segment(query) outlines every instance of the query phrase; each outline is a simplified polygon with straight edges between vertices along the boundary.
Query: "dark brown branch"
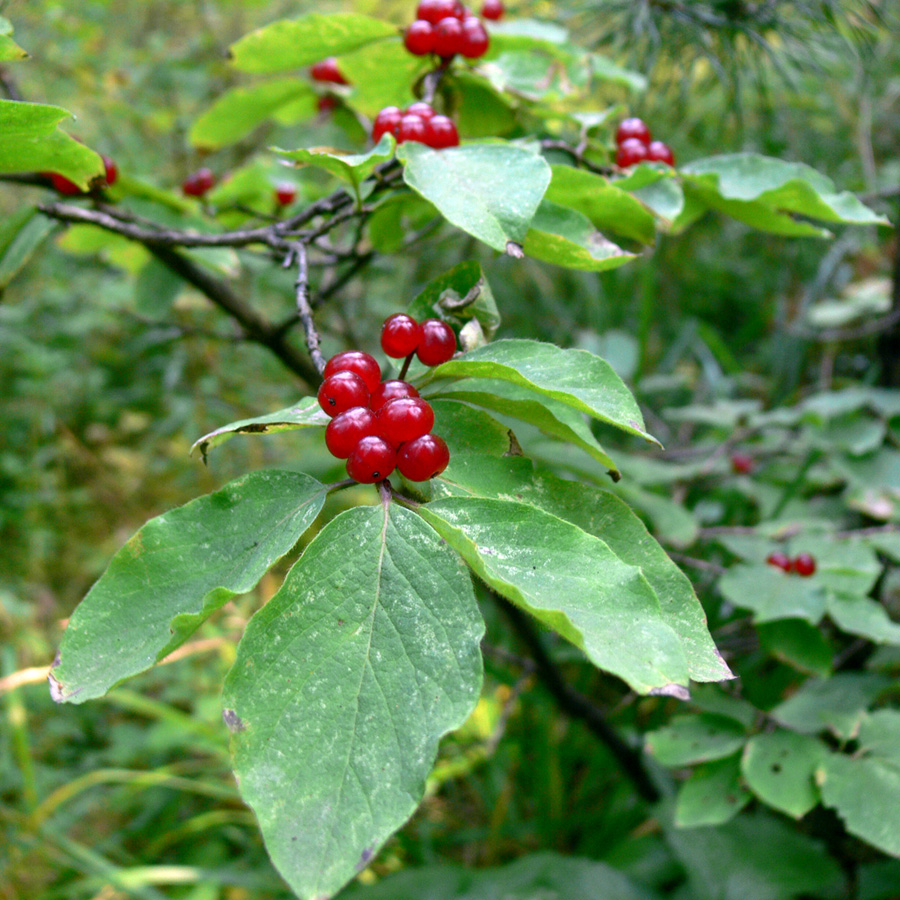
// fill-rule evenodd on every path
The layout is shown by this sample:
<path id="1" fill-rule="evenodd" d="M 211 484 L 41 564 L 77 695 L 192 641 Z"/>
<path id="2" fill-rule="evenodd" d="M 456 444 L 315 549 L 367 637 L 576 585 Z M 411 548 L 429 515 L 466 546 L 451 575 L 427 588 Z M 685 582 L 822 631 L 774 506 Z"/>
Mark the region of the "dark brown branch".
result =
<path id="1" fill-rule="evenodd" d="M 300 243 L 295 246 L 285 262 L 286 266 L 296 260 L 297 270 L 297 277 L 295 283 L 295 293 L 298 317 L 303 325 L 306 339 L 306 344 L 312 360 L 320 376 L 324 370 L 326 363 L 320 348 L 321 341 L 313 317 L 313 312 L 310 304 L 309 271 L 307 248 L 304 244 Z"/>
<path id="2" fill-rule="evenodd" d="M 2 87 L 3 91 L 10 100 L 17 101 L 22 101 L 23 97 L 20 92 L 13 76 L 4 68 L 0 66 L 0 87 Z"/>
<path id="3" fill-rule="evenodd" d="M 575 147 L 562 140 L 543 139 L 541 142 L 541 149 L 545 151 L 556 151 L 565 153 L 573 159 L 577 164 L 594 173 L 607 177 L 614 175 L 615 171 L 612 167 L 598 165 L 585 158 L 584 153 L 584 147 L 580 145 Z"/>
<path id="4" fill-rule="evenodd" d="M 657 801 L 660 795 L 644 764 L 641 751 L 627 744 L 608 722 L 602 711 L 587 698 L 568 684 L 562 676 L 545 649 L 539 634 L 528 616 L 503 598 L 494 594 L 534 661 L 539 678 L 554 697 L 562 710 L 585 723 L 590 730 L 610 751 L 643 798 L 651 803 Z"/>

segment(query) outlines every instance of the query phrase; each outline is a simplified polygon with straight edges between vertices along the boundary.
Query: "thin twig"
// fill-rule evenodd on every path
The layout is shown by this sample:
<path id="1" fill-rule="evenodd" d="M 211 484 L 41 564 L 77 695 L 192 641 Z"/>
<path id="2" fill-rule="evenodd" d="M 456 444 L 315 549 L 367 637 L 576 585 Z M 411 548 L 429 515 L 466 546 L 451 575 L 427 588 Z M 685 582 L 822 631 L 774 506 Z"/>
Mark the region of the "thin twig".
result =
<path id="1" fill-rule="evenodd" d="M 699 570 L 712 572 L 718 575 L 724 575 L 729 569 L 718 564 L 679 553 L 671 551 L 667 551 L 672 560 Z"/>
<path id="2" fill-rule="evenodd" d="M 285 261 L 285 265 L 290 265 L 292 260 L 296 260 L 297 270 L 297 277 L 295 283 L 295 293 L 298 316 L 303 325 L 306 339 L 306 344 L 312 360 L 320 376 L 324 370 L 326 363 L 320 348 L 321 340 L 315 325 L 309 295 L 309 273 L 307 247 L 301 242 L 292 247 L 292 251 Z"/>
<path id="3" fill-rule="evenodd" d="M 616 172 L 612 167 L 599 165 L 592 162 L 584 156 L 584 147 L 581 143 L 577 148 L 562 140 L 544 139 L 541 142 L 541 149 L 545 151 L 556 151 L 565 153 L 571 157 L 577 164 L 594 173 L 607 177 L 613 176 Z"/>

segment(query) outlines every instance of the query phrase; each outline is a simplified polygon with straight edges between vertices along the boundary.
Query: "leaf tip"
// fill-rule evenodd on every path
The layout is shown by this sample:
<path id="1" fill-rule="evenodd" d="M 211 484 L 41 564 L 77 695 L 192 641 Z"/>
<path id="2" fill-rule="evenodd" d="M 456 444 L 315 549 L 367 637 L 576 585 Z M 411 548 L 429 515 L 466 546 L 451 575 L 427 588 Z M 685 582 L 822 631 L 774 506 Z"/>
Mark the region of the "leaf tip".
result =
<path id="1" fill-rule="evenodd" d="M 657 696 L 672 697 L 684 701 L 690 700 L 690 693 L 687 688 L 681 685 L 671 683 L 659 687 L 653 688 L 648 692 L 650 696 Z"/>

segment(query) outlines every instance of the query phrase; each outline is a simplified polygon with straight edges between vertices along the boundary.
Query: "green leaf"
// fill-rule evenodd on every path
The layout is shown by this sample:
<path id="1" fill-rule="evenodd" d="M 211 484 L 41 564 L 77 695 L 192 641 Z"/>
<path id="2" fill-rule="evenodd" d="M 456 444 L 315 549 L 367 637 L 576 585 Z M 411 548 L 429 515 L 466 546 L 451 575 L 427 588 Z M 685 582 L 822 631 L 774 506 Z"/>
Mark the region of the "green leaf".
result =
<path id="1" fill-rule="evenodd" d="M 502 321 L 486 276 L 480 264 L 472 260 L 467 260 L 430 282 L 408 307 L 408 314 L 419 320 L 435 316 L 451 322 L 461 329 L 473 318 L 477 320 L 484 338 L 490 341 Z"/>
<path id="2" fill-rule="evenodd" d="M 698 766 L 692 773 L 689 779 L 680 786 L 676 800 L 674 822 L 677 828 L 690 828 L 721 825 L 731 820 L 751 800 L 751 795 L 740 782 L 740 769 L 737 755 Z"/>
<path id="3" fill-rule="evenodd" d="M 473 377 L 497 379 L 515 384 L 547 397 L 627 432 L 657 443 L 646 431 L 639 408 L 631 393 L 609 364 L 602 359 L 586 351 L 571 349 L 564 350 L 551 344 L 525 340 L 511 339 L 498 341 L 460 356 L 436 368 L 432 377 L 468 378 Z"/>
<path id="4" fill-rule="evenodd" d="M 762 647 L 777 659 L 806 673 L 828 678 L 831 673 L 833 650 L 819 629 L 800 619 L 782 619 L 773 622 L 757 625 L 757 631 Z"/>
<path id="5" fill-rule="evenodd" d="M 5 18 L 0 15 L 0 62 L 10 62 L 28 58 L 29 54 L 15 43 L 11 36 L 13 32 L 12 24 Z"/>
<path id="6" fill-rule="evenodd" d="M 367 45 L 341 58 L 340 71 L 350 83 L 350 102 L 353 108 L 373 119 L 384 106 L 395 105 L 403 109 L 416 99 L 412 88 L 430 67 L 429 58 L 414 56 L 407 51 L 399 37 Z"/>
<path id="7" fill-rule="evenodd" d="M 220 95 L 212 107 L 195 120 L 189 132 L 189 140 L 194 146 L 213 150 L 237 142 L 275 114 L 278 110 L 287 105 L 304 99 L 308 101 L 311 115 L 315 110 L 315 93 L 309 84 L 294 77 L 264 82 L 249 86 L 241 86 L 233 88 Z"/>
<path id="8" fill-rule="evenodd" d="M 247 34 L 230 47 L 230 57 L 234 66 L 243 71 L 257 73 L 269 73 L 289 71 L 310 65 L 328 56 L 336 56 L 353 51 L 377 41 L 396 36 L 397 29 L 384 21 L 357 14 L 342 13 L 329 15 L 314 13 L 297 19 L 277 21 Z"/>
<path id="9" fill-rule="evenodd" d="M 88 189 L 90 179 L 104 174 L 103 162 L 98 154 L 57 129 L 58 123 L 72 115 L 65 110 L 54 106 L 0 99 L 0 173 L 47 171 L 62 174 L 83 189 Z"/>
<path id="10" fill-rule="evenodd" d="M 877 601 L 865 596 L 842 594 L 829 594 L 827 602 L 827 614 L 839 628 L 848 633 L 862 636 L 876 643 L 900 646 L 900 625 L 891 620 L 883 606 Z"/>
<path id="11" fill-rule="evenodd" d="M 648 244 L 654 243 L 656 232 L 654 217 L 642 203 L 607 179 L 590 171 L 566 165 L 553 165 L 552 170 L 552 179 L 544 199 L 561 206 L 576 210 L 586 216 L 597 229 L 615 233 Z"/>
<path id="12" fill-rule="evenodd" d="M 866 711 L 891 683 L 887 678 L 875 673 L 840 673 L 826 679 L 810 679 L 795 694 L 772 710 L 770 714 L 776 721 L 788 728 L 803 734 L 815 734 L 827 730 L 845 740 L 854 738 L 866 716 Z"/>
<path id="13" fill-rule="evenodd" d="M 225 719 L 232 730 L 235 767 L 244 799 L 255 810 L 271 859 L 295 892 L 306 900 L 331 897 L 372 859 L 380 846 L 412 814 L 422 796 L 441 736 L 464 722 L 477 702 L 481 683 L 480 639 L 484 630 L 469 577 L 458 558 L 416 514 L 394 504 L 350 509 L 332 520 L 311 543 L 278 592 L 250 621 L 224 688 Z"/>
<path id="14" fill-rule="evenodd" d="M 147 669 L 185 641 L 208 616 L 233 596 L 250 591 L 274 562 L 290 550 L 314 520 L 323 504 L 327 488 L 303 473 L 266 471 L 248 474 L 209 494 L 147 522 L 116 554 L 107 569 L 74 612 L 64 635 L 51 678 L 54 700 L 80 703 L 103 694 L 118 681 Z"/>
<path id="15" fill-rule="evenodd" d="M 818 739 L 788 731 L 780 730 L 775 732 L 756 735 L 750 739 L 744 749 L 741 761 L 741 771 L 748 785 L 761 800 L 770 806 L 796 819 L 801 818 L 820 801 L 814 778 L 816 768 L 827 754 L 826 748 Z"/>
<path id="16" fill-rule="evenodd" d="M 451 459 L 467 454 L 486 454 L 499 457 L 510 450 L 510 439 L 508 429 L 488 414 L 451 399 L 438 399 L 431 401 L 435 416 L 435 422 L 432 431 L 442 437 L 448 445 L 451 453 Z"/>
<path id="17" fill-rule="evenodd" d="M 645 737 L 647 750 L 664 766 L 677 767 L 729 757 L 742 748 L 747 738 L 745 729 L 732 718 L 714 714 L 702 713 L 698 715 L 682 715 L 673 717 L 668 725 L 658 730 L 647 733 Z"/>
<path id="18" fill-rule="evenodd" d="M 751 153 L 738 153 L 697 160 L 682 167 L 680 171 L 685 187 L 706 205 L 759 229 L 777 234 L 819 236 L 828 232 L 792 217 L 798 215 L 825 222 L 848 224 L 889 224 L 888 220 L 869 209 L 850 192 L 837 193 L 830 179 L 806 165 L 762 156 Z"/>
<path id="19" fill-rule="evenodd" d="M 553 203 L 545 199 L 541 203 L 534 217 L 523 246 L 525 255 L 553 264 L 569 268 L 590 271 L 603 271 L 618 267 L 634 258 L 634 254 L 625 251 L 594 228 L 589 219 L 581 213 Z"/>
<path id="20" fill-rule="evenodd" d="M 376 146 L 365 154 L 348 154 L 332 148 L 322 148 L 300 149 L 290 151 L 274 148 L 274 152 L 295 161 L 299 166 L 310 165 L 323 169 L 351 185 L 355 193 L 359 196 L 359 185 L 372 174 L 377 166 L 393 157 L 395 142 L 392 135 L 384 134 Z"/>
<path id="21" fill-rule="evenodd" d="M 858 735 L 858 741 L 860 750 L 868 755 L 879 757 L 896 766 L 900 766 L 900 712 L 892 709 L 881 709 L 871 713 L 862 721 Z"/>
<path id="22" fill-rule="evenodd" d="M 639 569 L 622 562 L 605 543 L 573 525 L 526 504 L 512 501 L 466 497 L 454 497 L 430 502 L 419 511 L 488 585 L 583 650 L 595 665 L 620 677 L 641 693 L 656 691 L 684 696 L 688 678 L 687 663 L 677 635 L 662 617 L 659 600 Z"/>
<path id="23" fill-rule="evenodd" d="M 803 619 L 812 624 L 818 624 L 825 612 L 825 590 L 809 578 L 793 577 L 771 566 L 755 566 L 738 564 L 732 566 L 718 582 L 718 588 L 722 595 L 735 606 L 754 611 L 754 622 L 765 622 L 781 619 Z"/>
<path id="24" fill-rule="evenodd" d="M 469 378 L 456 382 L 436 383 L 433 392 L 427 390 L 424 395 L 458 399 L 534 425 L 544 433 L 577 446 L 603 465 L 613 474 L 618 476 L 618 470 L 614 462 L 594 437 L 582 414 L 570 407 L 513 383 L 490 379 Z"/>
<path id="25" fill-rule="evenodd" d="M 319 405 L 316 397 L 307 397 L 302 399 L 294 406 L 272 413 L 261 416 L 240 420 L 221 427 L 199 438 L 191 447 L 191 453 L 198 449 L 205 461 L 209 450 L 227 441 L 237 434 L 268 434 L 310 427 L 326 427 L 330 419 Z"/>
<path id="26" fill-rule="evenodd" d="M 691 511 L 671 498 L 643 488 L 630 481 L 626 477 L 615 486 L 615 490 L 629 504 L 637 509 L 650 521 L 654 534 L 660 538 L 678 547 L 689 547 L 697 538 L 699 525 Z"/>
<path id="27" fill-rule="evenodd" d="M 35 208 L 25 207 L 10 216 L 0 227 L 0 291 L 5 289 L 31 258 L 35 251 L 52 231 L 58 227 L 54 221 L 39 214 Z"/>
<path id="28" fill-rule="evenodd" d="M 830 754 L 818 770 L 818 779 L 824 804 L 835 809 L 849 831 L 887 854 L 900 857 L 900 767 L 877 757 L 859 759 L 837 754 Z"/>
<path id="29" fill-rule="evenodd" d="M 510 244 L 521 245 L 551 177 L 550 167 L 542 157 L 520 147 L 504 143 L 475 144 L 436 151 L 415 142 L 408 142 L 397 149 L 404 163 L 404 181 L 414 190 L 433 204 L 448 221 L 500 252 L 506 252 Z"/>
<path id="30" fill-rule="evenodd" d="M 678 635 L 688 660 L 690 676 L 695 681 L 719 681 L 730 678 L 732 674 L 716 649 L 708 631 L 705 615 L 689 580 L 672 561 L 664 550 L 649 534 L 640 519 L 614 494 L 584 484 L 561 479 L 547 472 L 533 472 L 531 461 L 520 457 L 490 459 L 480 456 L 453 456 L 449 468 L 435 482 L 435 494 L 509 498 L 532 505 L 569 522 L 605 542 L 622 562 L 639 567 L 657 595 L 664 620 Z"/>

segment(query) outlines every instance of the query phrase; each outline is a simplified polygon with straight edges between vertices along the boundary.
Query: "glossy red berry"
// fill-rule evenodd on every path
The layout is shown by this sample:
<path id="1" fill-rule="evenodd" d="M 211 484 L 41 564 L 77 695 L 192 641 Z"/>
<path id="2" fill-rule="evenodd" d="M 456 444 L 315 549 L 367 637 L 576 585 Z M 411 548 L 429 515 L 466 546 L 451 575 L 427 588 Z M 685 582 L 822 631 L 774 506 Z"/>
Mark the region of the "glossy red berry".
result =
<path id="1" fill-rule="evenodd" d="M 414 398 L 419 396 L 418 391 L 410 384 L 404 381 L 398 380 L 389 380 L 384 382 L 372 393 L 369 404 L 369 408 L 374 412 L 378 412 L 385 404 L 394 399 L 399 398 Z"/>
<path id="2" fill-rule="evenodd" d="M 649 128 L 640 118 L 632 117 L 622 121 L 618 127 L 615 138 L 618 145 L 622 145 L 627 139 L 634 139 L 638 140 L 644 144 L 649 145 L 651 141 L 651 134 Z"/>
<path id="3" fill-rule="evenodd" d="M 379 435 L 379 424 L 376 414 L 366 407 L 352 407 L 333 418 L 326 428 L 325 435 L 326 446 L 332 455 L 340 459 L 347 459 L 351 454 L 361 439 L 368 436 Z"/>
<path id="4" fill-rule="evenodd" d="M 434 413 L 430 404 L 419 396 L 414 398 L 398 398 L 391 400 L 379 409 L 377 416 L 379 424 L 379 434 L 395 447 L 404 442 L 413 440 L 429 432 L 434 424 Z"/>
<path id="5" fill-rule="evenodd" d="M 434 29 L 434 52 L 442 58 L 449 58 L 461 51 L 464 38 L 462 22 L 454 16 L 447 16 L 439 21 Z"/>
<path id="6" fill-rule="evenodd" d="M 743 453 L 736 453 L 731 456 L 731 470 L 736 474 L 751 474 L 755 468 L 755 460 L 750 456 Z"/>
<path id="7" fill-rule="evenodd" d="M 100 158 L 102 158 L 105 170 L 105 178 L 107 186 L 111 186 L 115 184 L 118 178 L 118 169 L 111 157 L 104 155 Z"/>
<path id="8" fill-rule="evenodd" d="M 647 151 L 647 159 L 651 161 L 661 161 L 673 167 L 675 166 L 675 159 L 672 151 L 663 141 L 652 141 L 649 145 Z"/>
<path id="9" fill-rule="evenodd" d="M 480 19 L 474 15 L 464 19 L 462 23 L 462 36 L 458 51 L 465 57 L 469 59 L 479 58 L 487 52 L 489 45 L 489 36 Z"/>
<path id="10" fill-rule="evenodd" d="M 397 458 L 396 452 L 392 446 L 382 438 L 377 436 L 366 436 L 359 441 L 347 460 L 347 471 L 349 476 L 358 482 L 368 484 L 380 481 L 388 477 L 393 471 L 396 466 Z"/>
<path id="11" fill-rule="evenodd" d="M 381 346 L 386 355 L 393 358 L 403 358 L 415 351 L 420 339 L 419 325 L 415 319 L 405 313 L 397 313 L 388 317 L 383 324 L 381 335 Z"/>
<path id="12" fill-rule="evenodd" d="M 647 159 L 647 146 L 639 140 L 635 138 L 628 138 L 619 145 L 616 156 L 616 165 L 622 168 L 627 168 Z"/>
<path id="13" fill-rule="evenodd" d="M 311 77 L 315 80 L 320 82 L 347 85 L 349 83 L 339 70 L 336 58 L 332 57 L 328 57 L 313 65 L 310 70 Z"/>
<path id="14" fill-rule="evenodd" d="M 187 177 L 182 184 L 182 190 L 185 195 L 200 197 L 204 196 L 215 184 L 215 177 L 211 170 L 207 168 L 202 168 Z"/>
<path id="15" fill-rule="evenodd" d="M 329 416 L 334 417 L 353 407 L 369 405 L 370 394 L 363 379 L 353 371 L 341 371 L 325 379 L 319 389 L 317 395 L 318 401 L 321 407 Z"/>
<path id="16" fill-rule="evenodd" d="M 296 186 L 289 182 L 278 183 L 275 189 L 275 198 L 279 206 L 287 206 L 294 202 L 297 193 Z"/>
<path id="17" fill-rule="evenodd" d="M 791 564 L 792 570 L 802 577 L 808 577 L 814 574 L 816 570 L 816 563 L 815 559 L 811 554 L 805 553 L 801 553 L 796 556 Z"/>
<path id="18" fill-rule="evenodd" d="M 373 124 L 372 139 L 376 143 L 380 140 L 384 133 L 388 132 L 396 136 L 397 129 L 404 114 L 397 106 L 390 106 L 381 110 L 378 114 Z"/>
<path id="19" fill-rule="evenodd" d="M 501 19 L 505 12 L 505 7 L 502 0 L 485 0 L 481 10 L 481 14 L 483 18 L 496 21 Z"/>
<path id="20" fill-rule="evenodd" d="M 405 114 L 401 119 L 396 131 L 397 143 L 403 143 L 409 141 L 414 141 L 424 143 L 426 135 L 426 128 L 425 123 L 419 116 L 412 114 Z"/>
<path id="21" fill-rule="evenodd" d="M 439 436 L 432 434 L 426 434 L 412 441 L 405 443 L 400 447 L 397 458 L 397 467 L 403 476 L 412 481 L 426 481 L 440 474 L 449 463 L 450 455 L 447 445 Z"/>
<path id="22" fill-rule="evenodd" d="M 462 18 L 463 14 L 463 9 L 459 0 L 421 0 L 417 8 L 417 19 L 425 20 L 435 25 L 444 18 L 449 17 Z"/>
<path id="23" fill-rule="evenodd" d="M 434 28 L 432 23 L 423 19 L 417 19 L 408 26 L 404 35 L 404 45 L 409 52 L 415 55 L 422 56 L 434 51 Z"/>
<path id="24" fill-rule="evenodd" d="M 435 115 L 426 123 L 425 143 L 436 150 L 459 145 L 459 138 L 457 129 L 455 124 L 449 117 L 441 115 Z"/>
<path id="25" fill-rule="evenodd" d="M 411 114 L 419 116 L 426 123 L 434 117 L 435 113 L 431 105 L 423 101 L 417 101 L 409 106 L 405 111 L 405 114 Z"/>
<path id="26" fill-rule="evenodd" d="M 347 371 L 354 372 L 362 379 L 370 393 L 376 390 L 381 380 L 381 370 L 377 361 L 368 353 L 350 350 L 339 353 L 329 359 L 323 371 L 323 378 L 327 378 L 339 372 Z"/>
<path id="27" fill-rule="evenodd" d="M 784 552 L 776 551 L 768 555 L 766 560 L 767 564 L 781 569 L 786 572 L 791 571 L 792 563 L 789 557 Z"/>
<path id="28" fill-rule="evenodd" d="M 455 334 L 448 324 L 438 319 L 427 319 L 419 327 L 419 340 L 416 352 L 418 359 L 427 366 L 436 366 L 448 361 L 456 351 L 457 345 Z"/>
<path id="29" fill-rule="evenodd" d="M 46 173 L 49 175 L 53 188 L 59 193 L 65 196 L 75 196 L 84 193 L 76 184 L 64 176 L 57 173 Z"/>

